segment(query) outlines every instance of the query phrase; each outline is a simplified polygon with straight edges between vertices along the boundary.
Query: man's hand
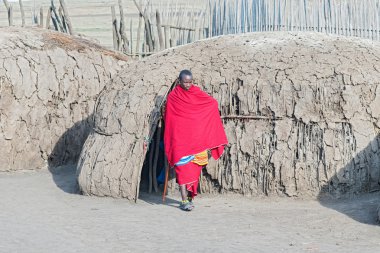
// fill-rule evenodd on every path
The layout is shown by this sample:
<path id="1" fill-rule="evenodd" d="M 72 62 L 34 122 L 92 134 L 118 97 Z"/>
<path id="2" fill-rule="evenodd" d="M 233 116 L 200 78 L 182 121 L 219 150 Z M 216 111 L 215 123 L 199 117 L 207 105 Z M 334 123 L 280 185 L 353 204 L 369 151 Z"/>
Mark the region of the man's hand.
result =
<path id="1" fill-rule="evenodd" d="M 212 158 L 211 157 L 211 150 L 207 150 L 208 159 Z"/>
<path id="2" fill-rule="evenodd" d="M 165 118 L 166 104 L 166 98 L 161 107 L 161 114 L 162 118 Z"/>

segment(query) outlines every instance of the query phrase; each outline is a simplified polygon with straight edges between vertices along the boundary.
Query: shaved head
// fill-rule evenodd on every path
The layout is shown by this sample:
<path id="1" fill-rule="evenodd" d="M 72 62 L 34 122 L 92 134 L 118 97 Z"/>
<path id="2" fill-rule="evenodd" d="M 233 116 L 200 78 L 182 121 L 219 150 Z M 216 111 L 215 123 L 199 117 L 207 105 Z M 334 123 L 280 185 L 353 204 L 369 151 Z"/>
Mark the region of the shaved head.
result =
<path id="1" fill-rule="evenodd" d="M 179 75 L 179 80 L 182 81 L 184 80 L 185 76 L 187 76 L 191 78 L 192 80 L 192 75 L 191 71 L 184 69 L 186 70 L 182 70 Z"/>

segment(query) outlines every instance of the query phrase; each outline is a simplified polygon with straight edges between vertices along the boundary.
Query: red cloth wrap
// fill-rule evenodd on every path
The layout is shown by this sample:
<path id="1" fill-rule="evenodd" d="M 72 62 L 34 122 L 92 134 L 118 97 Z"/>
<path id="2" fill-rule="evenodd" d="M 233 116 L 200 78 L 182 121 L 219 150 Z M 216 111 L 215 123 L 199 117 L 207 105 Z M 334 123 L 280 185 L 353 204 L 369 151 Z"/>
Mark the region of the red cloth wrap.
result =
<path id="1" fill-rule="evenodd" d="M 212 97 L 198 87 L 193 85 L 187 91 L 177 85 L 169 94 L 167 100 L 165 114 L 165 127 L 164 138 L 165 150 L 170 166 L 174 165 L 184 156 L 197 154 L 210 148 L 213 159 L 217 160 L 221 156 L 224 150 L 224 146 L 228 143 L 227 139 L 220 116 L 218 108 L 218 102 Z M 181 173 L 177 174 L 178 179 L 182 177 Z M 199 179 L 190 178 L 189 180 L 194 181 Z"/>
<path id="2" fill-rule="evenodd" d="M 203 166 L 190 162 L 188 164 L 180 166 L 175 166 L 175 169 L 177 177 L 177 183 L 180 185 L 186 185 L 187 190 L 191 193 L 192 197 L 197 196 L 198 182 L 202 169 Z"/>

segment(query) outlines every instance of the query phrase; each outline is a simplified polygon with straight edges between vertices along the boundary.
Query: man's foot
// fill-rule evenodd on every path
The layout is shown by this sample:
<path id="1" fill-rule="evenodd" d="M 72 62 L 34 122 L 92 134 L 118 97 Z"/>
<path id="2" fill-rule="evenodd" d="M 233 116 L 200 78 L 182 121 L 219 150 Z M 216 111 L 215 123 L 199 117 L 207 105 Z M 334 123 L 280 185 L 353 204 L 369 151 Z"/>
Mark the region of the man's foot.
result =
<path id="1" fill-rule="evenodd" d="M 187 201 L 189 200 L 186 200 L 182 201 L 180 205 L 180 209 L 184 211 L 191 211 L 194 207 L 191 202 Z"/>
<path id="2" fill-rule="evenodd" d="M 187 199 L 189 202 L 193 207 L 194 208 L 193 198 L 192 197 L 188 197 Z"/>

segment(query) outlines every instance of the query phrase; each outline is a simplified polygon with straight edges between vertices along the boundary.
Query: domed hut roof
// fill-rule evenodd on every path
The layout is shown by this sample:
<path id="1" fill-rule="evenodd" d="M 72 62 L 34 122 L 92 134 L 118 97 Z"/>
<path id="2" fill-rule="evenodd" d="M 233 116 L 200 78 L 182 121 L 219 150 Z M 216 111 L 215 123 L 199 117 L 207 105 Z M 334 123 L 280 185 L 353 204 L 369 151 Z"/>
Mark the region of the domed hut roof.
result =
<path id="1" fill-rule="evenodd" d="M 68 163 L 76 163 L 83 144 L 92 126 L 89 117 L 92 113 L 97 95 L 128 59 L 124 56 L 106 49 L 87 40 L 43 29 L 31 28 L 0 28 L 0 35 L 0 171 L 5 171 L 23 169 L 34 169 L 48 166 L 52 167 Z"/>
<path id="2" fill-rule="evenodd" d="M 378 131 L 380 127 L 380 44 L 372 41 L 307 32 L 276 32 L 272 33 L 256 33 L 218 37 L 167 50 L 135 63 L 130 63 L 103 90 L 96 105 L 94 114 L 95 128 L 86 141 L 78 164 L 79 184 L 84 194 L 89 194 L 137 199 L 142 169 L 145 157 L 144 140 L 150 137 L 156 127 L 161 105 L 181 69 L 192 69 L 196 84 L 217 99 L 229 142 L 224 155 L 221 159 L 207 166 L 207 172 L 202 182 L 203 192 L 235 192 L 247 195 L 274 194 L 285 194 L 291 196 L 306 194 L 317 194 L 324 189 L 336 192 L 363 191 L 378 183 L 380 158 Z"/>

